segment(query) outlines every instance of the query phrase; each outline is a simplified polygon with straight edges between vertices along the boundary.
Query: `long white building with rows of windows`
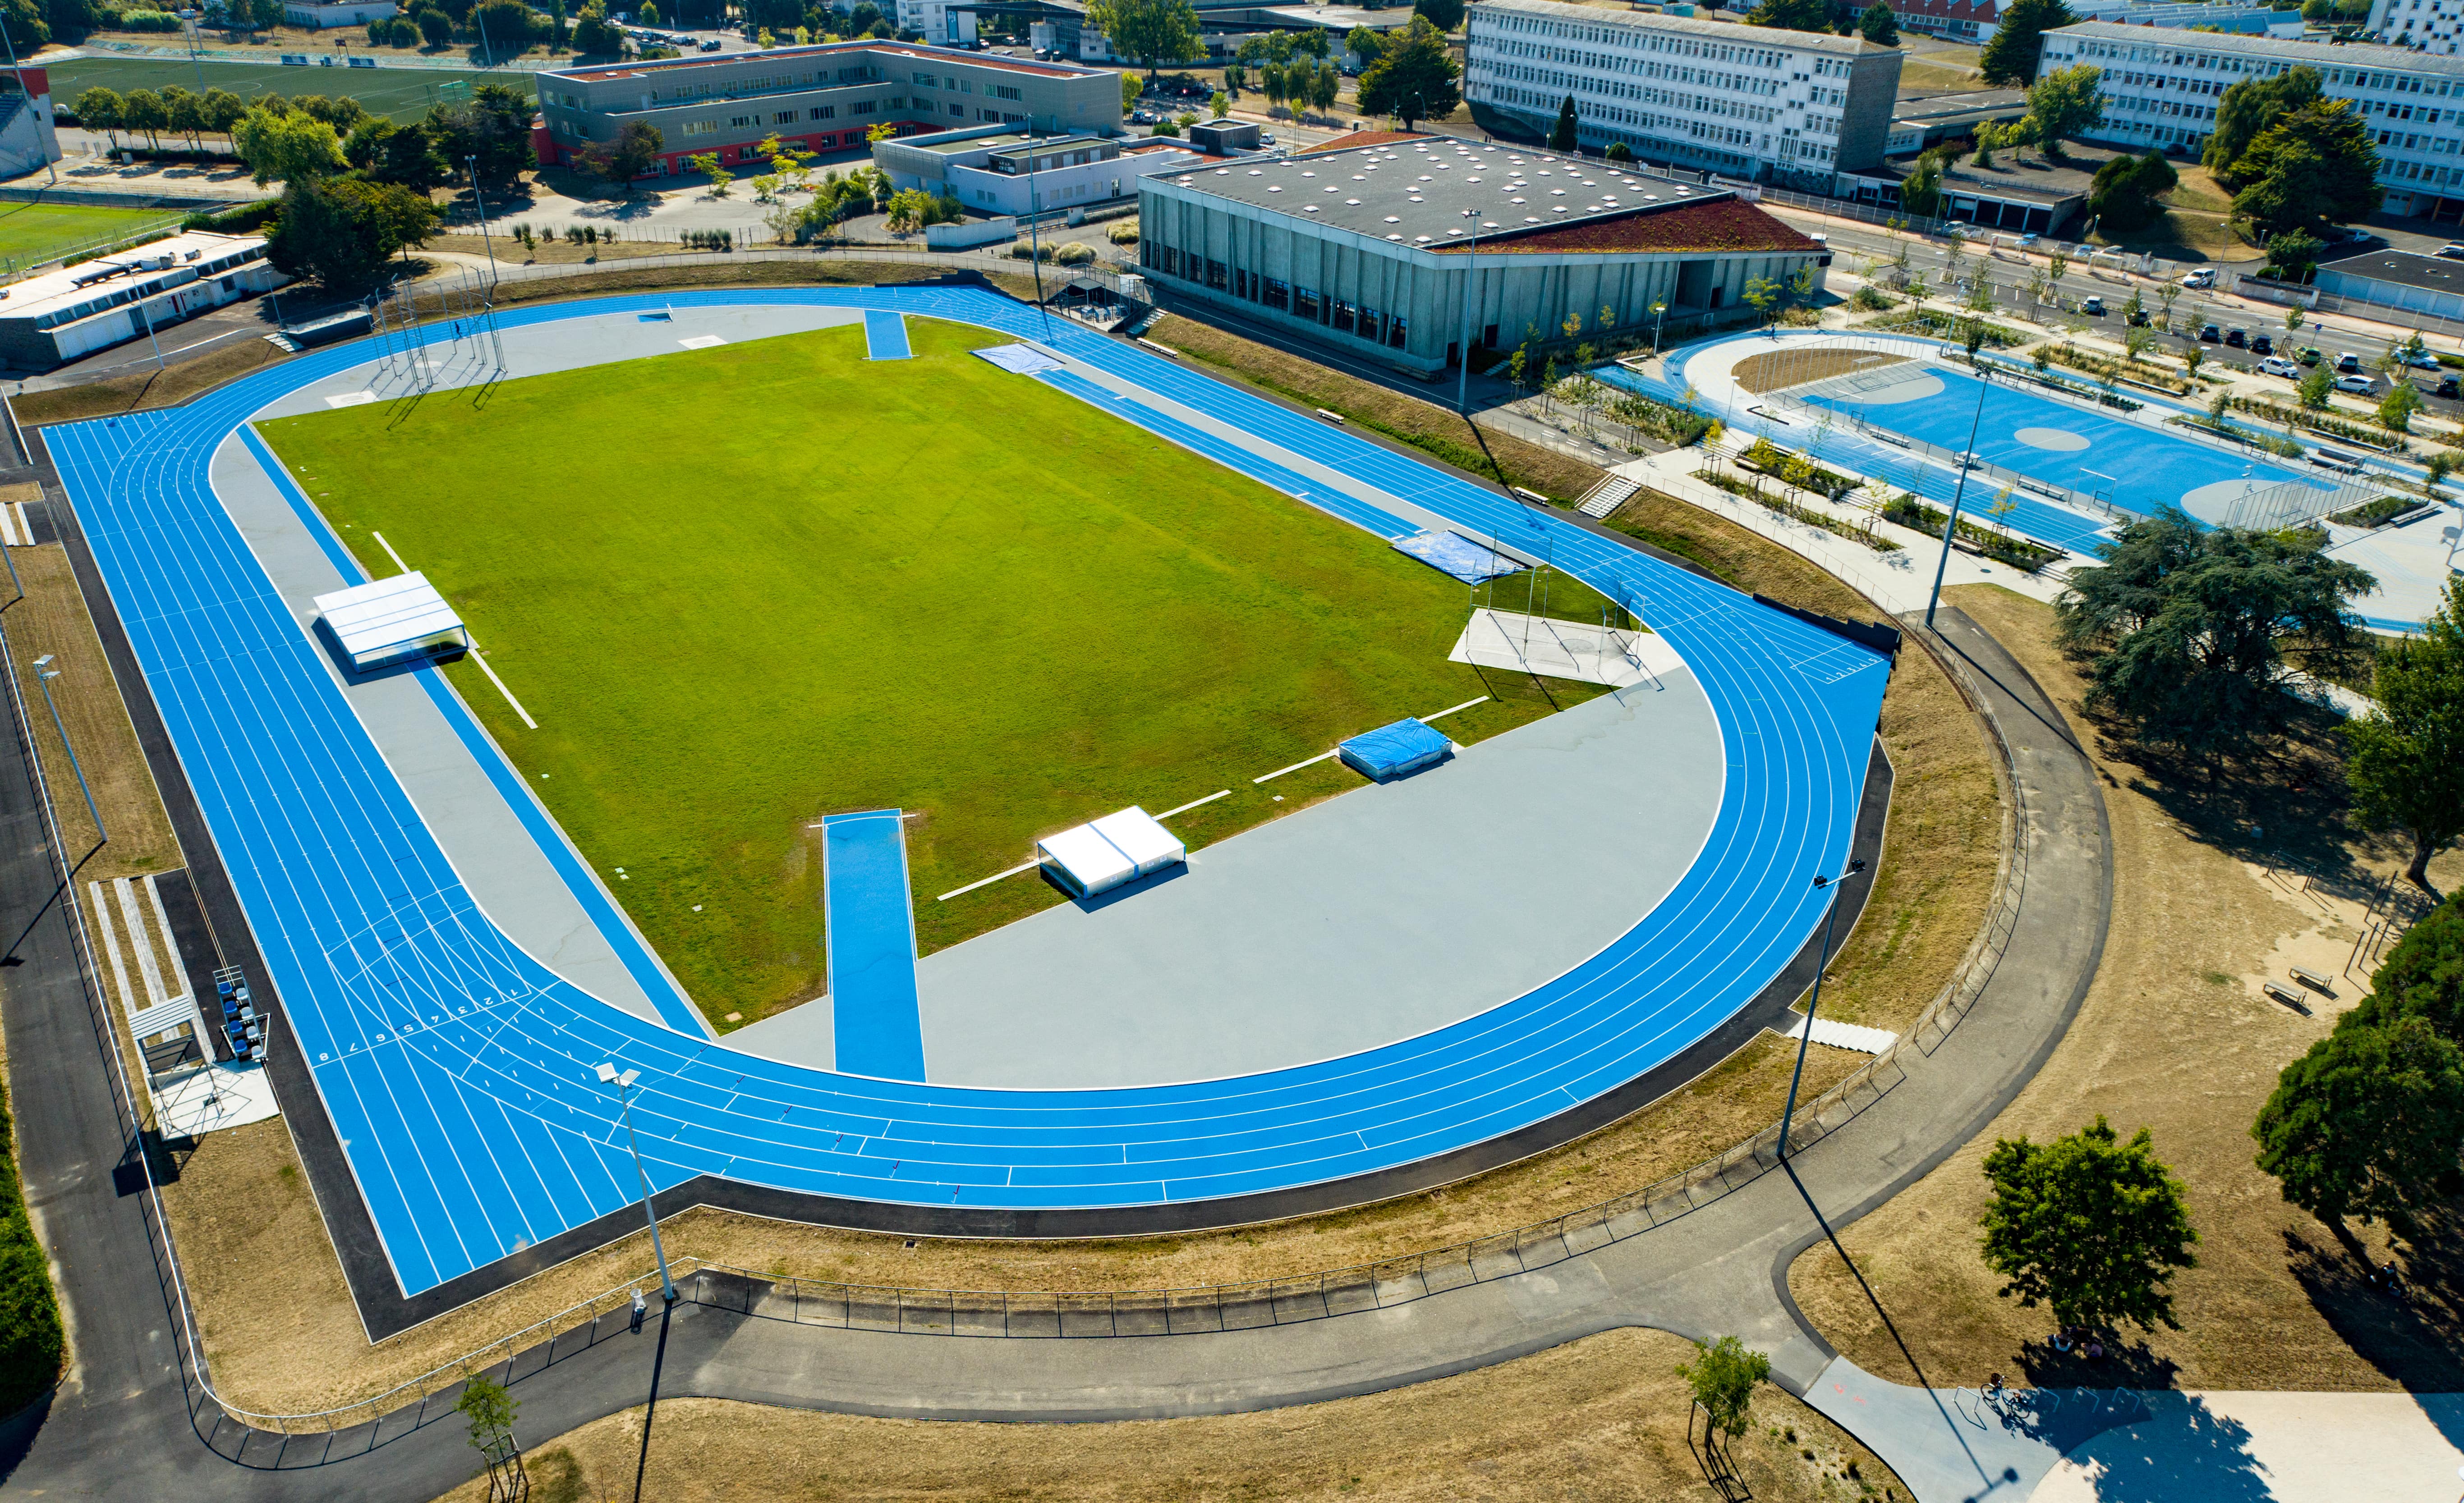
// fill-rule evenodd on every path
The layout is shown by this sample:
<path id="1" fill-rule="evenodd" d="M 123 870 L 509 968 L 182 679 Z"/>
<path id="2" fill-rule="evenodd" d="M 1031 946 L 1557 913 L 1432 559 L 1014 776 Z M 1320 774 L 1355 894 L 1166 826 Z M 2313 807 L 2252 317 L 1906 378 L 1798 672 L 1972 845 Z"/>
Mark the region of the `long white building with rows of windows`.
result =
<path id="1" fill-rule="evenodd" d="M 1580 144 L 1595 149 L 1621 142 L 1647 163 L 1692 168 L 1828 192 L 1835 172 L 1871 167 L 1882 160 L 1903 54 L 1856 38 L 1533 0 L 1484 0 L 1468 9 L 1463 93 L 1466 99 L 1544 133 L 1554 125 L 1565 98 L 1574 98 Z"/>
<path id="2" fill-rule="evenodd" d="M 2325 98 L 2350 100 L 2376 141 L 2388 213 L 2455 221 L 2464 205 L 2464 56 L 2367 44 L 2330 46 L 2299 41 L 2087 22 L 2046 33 L 2038 74 L 2081 63 L 2100 69 L 2106 115 L 2094 139 L 2144 150 L 2150 146 L 2195 157 L 2214 130 L 2218 105 L 2225 89 L 2242 80 L 2277 76 L 2299 65 L 2318 70 Z"/>

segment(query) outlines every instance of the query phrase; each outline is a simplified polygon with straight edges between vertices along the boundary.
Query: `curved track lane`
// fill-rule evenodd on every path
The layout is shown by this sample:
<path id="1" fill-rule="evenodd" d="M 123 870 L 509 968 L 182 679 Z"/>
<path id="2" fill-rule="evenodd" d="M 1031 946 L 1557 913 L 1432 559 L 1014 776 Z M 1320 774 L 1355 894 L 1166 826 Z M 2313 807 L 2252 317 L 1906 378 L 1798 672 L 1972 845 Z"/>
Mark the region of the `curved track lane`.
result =
<path id="1" fill-rule="evenodd" d="M 288 392 L 369 359 L 364 343 L 306 354 L 180 408 L 44 431 L 404 1293 L 411 1296 L 623 1207 L 633 1197 L 612 1100 L 590 1073 L 610 1056 L 643 1072 L 632 1121 L 658 1187 L 706 1174 L 782 1190 L 926 1207 L 1124 1208 L 1237 1197 L 1405 1165 L 1544 1121 L 1632 1079 L 1719 1026 L 1784 967 L 1820 915 L 1809 876 L 1844 859 L 1887 669 L 1880 656 L 1611 540 L 1125 345 L 1061 324 L 988 291 L 889 288 L 709 292 L 566 303 L 507 312 L 506 329 L 675 306 L 817 305 L 884 309 L 963 321 L 1031 338 L 1477 532 L 1523 542 L 1636 610 L 1686 658 L 1719 717 L 1728 757 L 1722 805 L 1705 847 L 1674 890 L 1616 942 L 1549 984 L 1452 1027 L 1344 1058 L 1239 1078 L 1106 1091 L 994 1091 L 880 1080 L 772 1062 L 600 1003 L 517 948 L 479 911 L 210 487 L 211 458 L 249 416 Z M 1270 484 L 1281 468 L 1245 452 L 1217 456 Z M 608 936 L 641 971 L 649 960 L 620 923 Z M 469 716 L 429 668 L 430 691 L 468 728 Z"/>

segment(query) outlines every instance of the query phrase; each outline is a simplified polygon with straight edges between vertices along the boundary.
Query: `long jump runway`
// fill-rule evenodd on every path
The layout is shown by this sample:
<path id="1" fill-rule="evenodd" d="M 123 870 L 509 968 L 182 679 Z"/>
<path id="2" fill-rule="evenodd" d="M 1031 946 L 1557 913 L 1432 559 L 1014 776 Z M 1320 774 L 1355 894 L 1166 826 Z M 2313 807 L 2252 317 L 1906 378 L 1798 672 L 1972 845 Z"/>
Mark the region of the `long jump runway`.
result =
<path id="1" fill-rule="evenodd" d="M 374 358 L 363 342 L 305 354 L 178 408 L 42 430 L 403 1297 L 417 1296 L 624 1209 L 635 1194 L 615 1097 L 594 1078 L 603 1059 L 641 1071 L 631 1120 L 655 1186 L 664 1191 L 704 1175 L 770 1192 L 841 1198 L 999 1232 L 1048 1212 L 1117 1213 L 1116 1231 L 1163 1207 L 1186 1227 L 1248 1219 L 1243 1201 L 1416 1165 L 1542 1122 L 1624 1085 L 1712 1033 L 1782 971 L 1823 911 L 1811 876 L 1838 868 L 1853 836 L 1888 666 L 1882 657 L 1574 524 L 984 290 L 884 288 L 715 291 L 588 300 L 505 312 L 507 328 L 668 307 L 833 307 L 954 319 L 1026 338 L 1483 535 L 1529 548 L 1632 606 L 1685 658 L 1718 718 L 1727 760 L 1721 806 L 1702 853 L 1673 889 L 1615 942 L 1551 982 L 1457 1024 L 1347 1057 L 1245 1077 L 1144 1088 L 1037 1091 L 940 1086 L 777 1063 L 600 1002 L 517 948 L 480 913 L 209 485 L 213 454 L 252 415 L 286 394 Z M 1245 450 L 1209 445 L 1211 457 L 1288 490 L 1297 475 Z M 660 970 L 621 919 L 602 924 L 637 975 Z M 1182 443 L 1142 403 L 1104 402 L 1105 408 Z M 476 727 L 431 667 L 432 693 L 458 725 Z M 1385 530 L 1374 508 L 1348 508 L 1355 524 Z M 484 735 L 465 734 L 474 755 L 496 756 Z"/>

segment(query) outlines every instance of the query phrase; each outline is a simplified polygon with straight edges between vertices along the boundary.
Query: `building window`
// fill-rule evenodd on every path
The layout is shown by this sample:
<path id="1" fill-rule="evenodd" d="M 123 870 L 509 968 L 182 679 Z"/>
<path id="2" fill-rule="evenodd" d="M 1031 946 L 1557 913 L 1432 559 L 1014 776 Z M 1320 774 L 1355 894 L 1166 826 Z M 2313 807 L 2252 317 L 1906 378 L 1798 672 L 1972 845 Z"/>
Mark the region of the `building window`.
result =
<path id="1" fill-rule="evenodd" d="M 793 124 L 798 122 L 799 119 L 798 112 L 792 110 L 775 114 L 772 123 L 777 124 Z"/>
<path id="2" fill-rule="evenodd" d="M 953 102 L 948 105 L 948 114 L 964 119 L 966 112 L 966 108 L 962 103 Z"/>
<path id="3" fill-rule="evenodd" d="M 1321 322 L 1325 319 L 1322 299 L 1315 290 L 1296 285 L 1293 289 L 1293 312 L 1296 316 L 1314 322 Z"/>
<path id="4" fill-rule="evenodd" d="M 684 121 L 680 130 L 683 136 L 690 137 L 714 133 L 719 129 L 717 122 L 713 120 Z"/>
<path id="5" fill-rule="evenodd" d="M 854 102 L 850 106 L 850 115 L 868 115 L 875 113 L 878 108 L 878 101 L 867 100 Z"/>
<path id="6" fill-rule="evenodd" d="M 1405 347 L 1407 337 L 1407 319 L 1399 315 L 1390 318 L 1388 325 L 1387 344 L 1393 348 L 1400 349 Z"/>
<path id="7" fill-rule="evenodd" d="M 1358 311 L 1357 324 L 1354 330 L 1357 336 L 1374 343 L 1380 341 L 1382 332 L 1380 316 L 1377 311 L 1364 307 Z"/>
<path id="8" fill-rule="evenodd" d="M 1250 275 L 1245 270 L 1236 269 L 1232 273 L 1231 289 L 1235 296 L 1246 300 L 1250 300 Z"/>
<path id="9" fill-rule="evenodd" d="M 1358 311 L 1354 305 L 1345 300 L 1330 299 L 1331 325 L 1339 332 L 1353 333 L 1356 326 Z"/>
<path id="10" fill-rule="evenodd" d="M 1261 278 L 1263 285 L 1263 301 L 1268 307 L 1276 310 L 1288 312 L 1291 306 L 1291 290 L 1287 284 L 1272 278 Z"/>
<path id="11" fill-rule="evenodd" d="M 733 128 L 748 128 L 753 122 L 753 118 L 748 116 L 737 116 L 730 118 L 729 125 Z"/>
<path id="12" fill-rule="evenodd" d="M 1018 87 L 988 83 L 985 91 L 987 95 L 993 98 L 1014 101 L 1021 101 L 1023 98 L 1022 92 Z"/>
<path id="13" fill-rule="evenodd" d="M 936 76 L 929 73 L 918 72 L 913 74 L 913 79 L 915 84 L 922 87 L 931 88 L 936 86 Z"/>
<path id="14" fill-rule="evenodd" d="M 1228 290 L 1229 269 L 1224 263 L 1208 258 L 1205 263 L 1205 284 L 1210 288 L 1220 290 Z"/>
<path id="15" fill-rule="evenodd" d="M 809 110 L 808 119 L 815 120 L 826 120 L 834 118 L 835 111 L 834 106 L 819 106 Z"/>
<path id="16" fill-rule="evenodd" d="M 1177 276 L 1181 275 L 1181 252 L 1176 248 L 1166 248 L 1161 250 L 1162 259 L 1161 268 L 1167 274 Z"/>

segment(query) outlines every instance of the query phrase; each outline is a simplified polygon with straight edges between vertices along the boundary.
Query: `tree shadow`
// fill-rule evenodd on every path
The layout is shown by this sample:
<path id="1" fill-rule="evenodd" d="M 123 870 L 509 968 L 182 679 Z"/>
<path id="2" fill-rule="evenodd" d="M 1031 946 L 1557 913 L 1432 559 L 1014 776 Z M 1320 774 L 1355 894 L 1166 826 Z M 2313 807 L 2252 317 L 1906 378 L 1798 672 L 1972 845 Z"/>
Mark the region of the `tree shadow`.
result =
<path id="1" fill-rule="evenodd" d="M 2107 1342 L 2101 1357 L 2090 1358 L 2079 1344 L 2067 1353 L 2057 1350 L 2049 1337 L 2022 1344 L 2016 1362 L 2030 1383 L 2038 1388 L 2110 1390 L 2121 1388 L 2146 1391 L 2172 1389 L 2177 1384 L 2177 1363 L 2151 1351 L 2144 1338 L 2127 1343 L 2118 1338 Z"/>
<path id="2" fill-rule="evenodd" d="M 2403 1282 L 2394 1289 L 2371 1278 L 2368 1255 L 2359 1242 L 2313 1237 L 2290 1228 L 2283 1234 L 2289 1271 L 2342 1340 L 2391 1381 L 2414 1393 L 2451 1393 L 2464 1390 L 2464 1249 L 2455 1240 L 2464 1231 L 2464 1215 L 2446 1206 L 2424 1216 L 2417 1240 L 2406 1241 Z"/>
<path id="3" fill-rule="evenodd" d="M 2179 1411 L 2168 1405 L 2165 1413 L 2142 1424 L 2127 1444 L 2097 1449 L 2092 1454 L 2095 1496 L 2102 1503 L 2173 1503 L 2192 1496 L 2204 1503 L 2267 1503 L 2275 1497 L 2266 1470 L 2250 1451 L 2250 1430 L 2238 1421 L 2211 1411 L 2203 1399 L 2192 1395 Z"/>

